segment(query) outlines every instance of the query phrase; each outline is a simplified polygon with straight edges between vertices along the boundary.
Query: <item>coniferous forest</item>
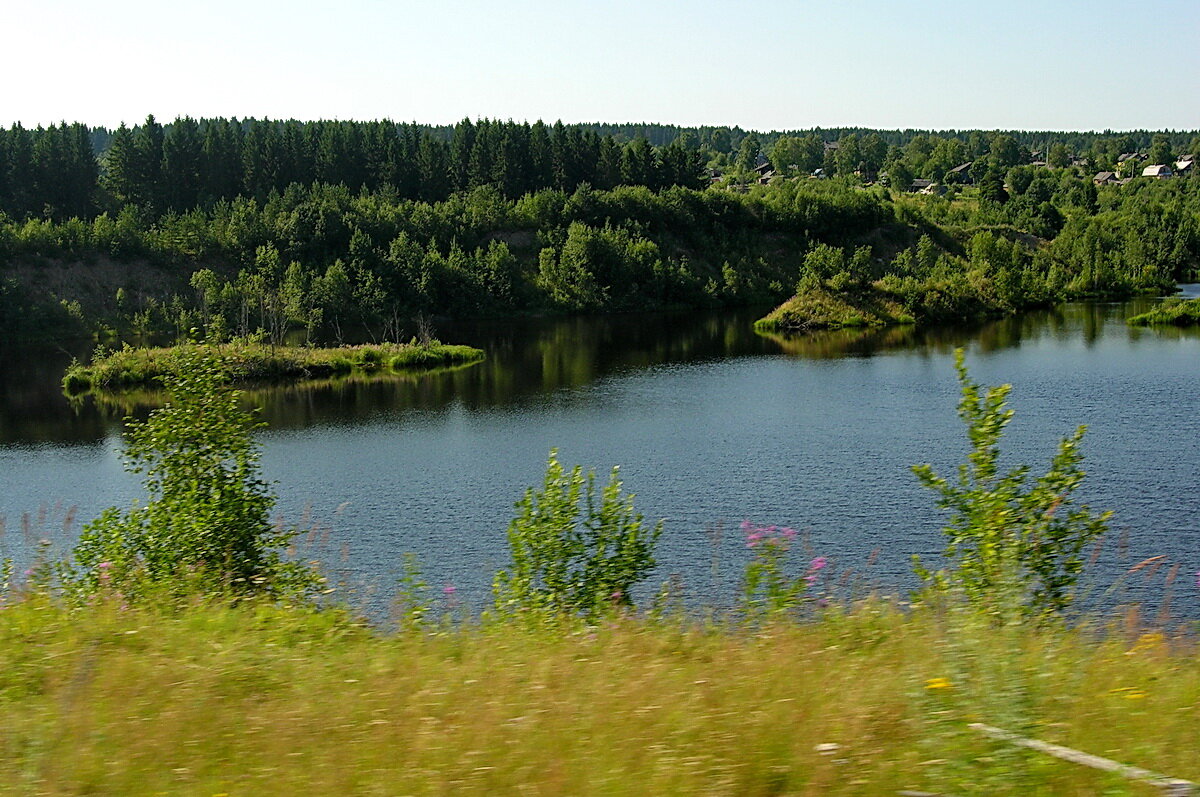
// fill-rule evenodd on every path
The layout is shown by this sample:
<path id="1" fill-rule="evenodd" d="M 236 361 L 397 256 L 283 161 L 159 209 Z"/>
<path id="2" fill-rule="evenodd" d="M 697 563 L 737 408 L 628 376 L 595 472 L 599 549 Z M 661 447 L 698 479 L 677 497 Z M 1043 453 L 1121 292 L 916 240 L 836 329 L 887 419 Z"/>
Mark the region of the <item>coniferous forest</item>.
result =
<path id="1" fill-rule="evenodd" d="M 1200 265 L 1200 180 L 1141 178 L 1143 164 L 1176 164 L 1200 149 L 1200 137 L 1190 133 L 1101 133 L 821 130 L 761 133 L 732 128 L 681 128 L 657 125 L 575 125 L 465 120 L 452 127 L 375 122 L 178 119 L 164 126 L 149 116 L 142 125 L 109 131 L 78 124 L 0 130 L 0 331 L 9 340 L 94 333 L 183 335 L 199 329 L 212 338 L 306 330 L 310 339 L 397 339 L 411 335 L 415 316 L 468 316 L 777 304 L 795 296 L 793 326 L 942 321 L 1007 313 L 1077 297 L 1166 292 Z"/>

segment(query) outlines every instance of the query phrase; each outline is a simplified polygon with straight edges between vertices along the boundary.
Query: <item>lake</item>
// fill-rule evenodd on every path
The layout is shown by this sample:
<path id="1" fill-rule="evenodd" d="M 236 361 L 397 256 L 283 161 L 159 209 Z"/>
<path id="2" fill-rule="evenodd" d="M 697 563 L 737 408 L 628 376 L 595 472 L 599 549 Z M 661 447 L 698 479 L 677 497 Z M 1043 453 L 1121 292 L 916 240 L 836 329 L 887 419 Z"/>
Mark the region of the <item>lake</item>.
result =
<path id="1" fill-rule="evenodd" d="M 950 477 L 968 448 L 959 419 L 952 351 L 964 346 L 972 377 L 983 384 L 1013 383 L 1010 405 L 1017 412 L 1004 443 L 1006 465 L 1029 464 L 1035 476 L 1044 471 L 1061 437 L 1086 423 L 1084 502 L 1115 511 L 1112 535 L 1090 575 L 1093 597 L 1160 595 L 1166 566 L 1144 581 L 1148 568 L 1106 593 L 1132 563 L 1157 555 L 1184 567 L 1175 584 L 1175 611 L 1190 614 L 1200 602 L 1193 575 L 1200 566 L 1200 333 L 1194 330 L 1128 328 L 1123 320 L 1156 300 L 1125 303 L 1080 303 L 965 328 L 840 331 L 787 339 L 755 335 L 752 312 L 634 315 L 442 325 L 440 338 L 485 348 L 488 361 L 462 370 L 416 377 L 269 389 L 249 394 L 269 426 L 261 432 L 263 474 L 276 483 L 281 518 L 315 530 L 304 536 L 301 555 L 321 560 L 351 599 L 378 615 L 392 594 L 404 552 L 416 553 L 440 601 L 441 586 L 455 585 L 454 600 L 478 609 L 488 599 L 492 572 L 506 562 L 505 527 L 524 488 L 541 482 L 548 451 L 557 447 L 561 462 L 594 468 L 602 480 L 615 464 L 647 519 L 666 518 L 653 587 L 675 574 L 688 605 L 730 605 L 747 552 L 737 527 L 743 521 L 794 526 L 804 534 L 806 551 L 829 557 L 860 591 L 873 585 L 891 591 L 912 588 L 911 555 L 937 561 L 944 516 L 909 470 L 923 461 Z M 140 481 L 122 470 L 119 429 L 127 407 L 67 402 L 57 384 L 64 367 L 82 348 L 0 350 L 0 515 L 6 519 L 2 552 L 24 565 L 40 537 L 67 546 L 81 524 L 108 505 L 126 505 L 140 494 Z"/>

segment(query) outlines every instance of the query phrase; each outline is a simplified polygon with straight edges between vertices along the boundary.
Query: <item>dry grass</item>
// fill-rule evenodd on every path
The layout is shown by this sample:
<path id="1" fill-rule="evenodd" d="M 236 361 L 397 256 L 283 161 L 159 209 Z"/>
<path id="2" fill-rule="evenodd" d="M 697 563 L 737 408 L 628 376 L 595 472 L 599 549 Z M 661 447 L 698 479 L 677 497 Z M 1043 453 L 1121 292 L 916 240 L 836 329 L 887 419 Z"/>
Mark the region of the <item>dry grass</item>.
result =
<path id="1" fill-rule="evenodd" d="M 906 788 L 962 794 L 1130 794 L 1113 777 L 1031 754 L 1017 755 L 964 729 L 967 721 L 1026 722 L 1043 738 L 1177 776 L 1200 780 L 1199 668 L 1192 651 L 1153 636 L 1131 643 L 1117 632 L 1098 642 L 1074 633 L 976 628 L 950 617 L 905 616 L 880 603 L 813 623 L 748 631 L 626 619 L 590 629 L 461 628 L 379 635 L 337 613 L 266 606 L 197 606 L 175 612 L 123 609 L 112 602 L 69 613 L 35 597 L 0 610 L 0 694 L 5 720 L 0 749 L 1 791 L 13 793 L 194 794 L 888 794 Z"/>

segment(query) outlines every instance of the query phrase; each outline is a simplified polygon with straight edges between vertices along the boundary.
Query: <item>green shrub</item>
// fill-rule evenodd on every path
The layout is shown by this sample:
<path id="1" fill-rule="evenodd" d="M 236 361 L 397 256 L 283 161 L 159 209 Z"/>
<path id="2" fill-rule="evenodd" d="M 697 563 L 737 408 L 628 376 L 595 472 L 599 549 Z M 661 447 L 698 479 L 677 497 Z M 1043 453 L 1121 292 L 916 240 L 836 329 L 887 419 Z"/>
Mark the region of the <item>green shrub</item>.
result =
<path id="1" fill-rule="evenodd" d="M 525 611 L 536 617 L 577 616 L 595 617 L 618 607 L 633 606 L 630 590 L 655 568 L 653 551 L 662 529 L 662 522 L 647 528 L 642 515 L 633 511 L 633 496 L 624 493 L 615 466 L 607 485 L 596 495 L 594 471 L 584 475 L 580 465 L 565 473 L 552 448 L 542 489 L 529 488 L 516 506 L 517 516 L 511 521 L 507 534 L 511 557 L 510 569 L 497 571 L 494 582 L 495 609 L 500 617 L 509 617 Z"/>
<path id="2" fill-rule="evenodd" d="M 1081 425 L 1072 436 L 1063 438 L 1047 472 L 1030 487 L 1024 485 L 1029 468 L 1022 465 L 1002 475 L 998 470 L 999 441 L 1014 412 L 1005 407 L 1010 384 L 985 389 L 970 380 L 960 348 L 955 360 L 962 396 L 957 411 L 967 427 L 971 450 L 954 483 L 935 474 L 929 464 L 912 467 L 922 484 L 940 494 L 938 505 L 955 513 L 945 531 L 949 542 L 944 554 L 951 564 L 950 569 L 932 573 L 917 563 L 917 573 L 932 587 L 961 589 L 969 601 L 1005 622 L 1015 614 L 1044 618 L 1064 611 L 1073 600 L 1073 589 L 1083 566 L 1083 550 L 1103 534 L 1111 512 L 1094 515 L 1086 505 L 1074 505 L 1071 495 L 1085 477 L 1079 445 L 1087 428 Z"/>
<path id="3" fill-rule="evenodd" d="M 225 387 L 226 376 L 217 358 L 192 346 L 180 349 L 174 371 L 163 378 L 170 400 L 143 422 L 130 421 L 125 455 L 127 471 L 143 474 L 149 501 L 124 511 L 112 506 L 85 527 L 64 576 L 68 587 L 85 594 L 105 586 L 118 586 L 127 597 L 172 592 L 282 593 L 311 586 L 315 580 L 310 570 L 282 560 L 280 553 L 294 533 L 272 525 L 269 514 L 276 500 L 259 474 L 257 447 L 252 437 L 253 418 L 238 406 L 238 392 Z"/>
<path id="4" fill-rule="evenodd" d="M 87 370 L 81 367 L 73 365 L 68 371 L 63 380 L 63 387 L 65 392 L 71 396 L 78 396 L 90 390 L 92 384 L 91 377 Z"/>

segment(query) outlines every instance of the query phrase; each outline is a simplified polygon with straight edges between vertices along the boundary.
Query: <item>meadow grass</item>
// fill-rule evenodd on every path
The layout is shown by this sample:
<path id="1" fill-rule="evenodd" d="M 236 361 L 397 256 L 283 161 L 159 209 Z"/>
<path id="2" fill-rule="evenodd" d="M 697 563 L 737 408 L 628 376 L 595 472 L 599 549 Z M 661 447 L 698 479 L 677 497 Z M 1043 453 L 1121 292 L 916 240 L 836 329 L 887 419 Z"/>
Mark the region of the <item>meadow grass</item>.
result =
<path id="1" fill-rule="evenodd" d="M 382 344 L 330 347 L 274 346 L 257 342 L 238 341 L 226 344 L 203 344 L 205 348 L 219 357 L 231 383 L 238 384 L 321 379 L 352 374 L 376 374 L 420 370 L 476 362 L 484 358 L 483 351 L 466 346 L 442 344 L 436 341 L 426 344 Z M 182 349 L 199 344 L 184 344 L 183 346 L 144 348 L 127 347 L 97 356 L 89 367 L 74 362 L 63 377 L 63 389 L 70 395 L 79 395 L 91 391 L 119 391 L 134 388 L 155 388 L 160 386 L 162 377 L 174 369 Z"/>
<path id="2" fill-rule="evenodd" d="M 888 794 L 904 788 L 954 794 L 1152 794 L 1156 792 L 1086 768 L 993 742 L 966 728 L 979 720 L 1171 775 L 1200 781 L 1200 671 L 1192 643 L 1131 626 L 1088 631 L 1022 626 L 998 630 L 950 611 L 900 611 L 887 601 L 870 601 L 805 622 L 784 622 L 751 628 L 626 616 L 587 626 L 444 624 L 383 634 L 337 609 L 199 600 L 183 606 L 123 607 L 118 596 L 102 597 L 84 608 L 67 609 L 40 595 L 11 597 L 0 613 L 0 693 L 6 728 L 0 736 L 0 792 L 59 794 L 551 794 Z"/>
<path id="3" fill-rule="evenodd" d="M 1185 300 L 1174 296 L 1165 300 L 1157 307 L 1145 313 L 1130 317 L 1127 321 L 1128 325 L 1139 326 L 1167 325 L 1180 326 L 1193 326 L 1200 325 L 1200 299 L 1191 299 Z"/>

